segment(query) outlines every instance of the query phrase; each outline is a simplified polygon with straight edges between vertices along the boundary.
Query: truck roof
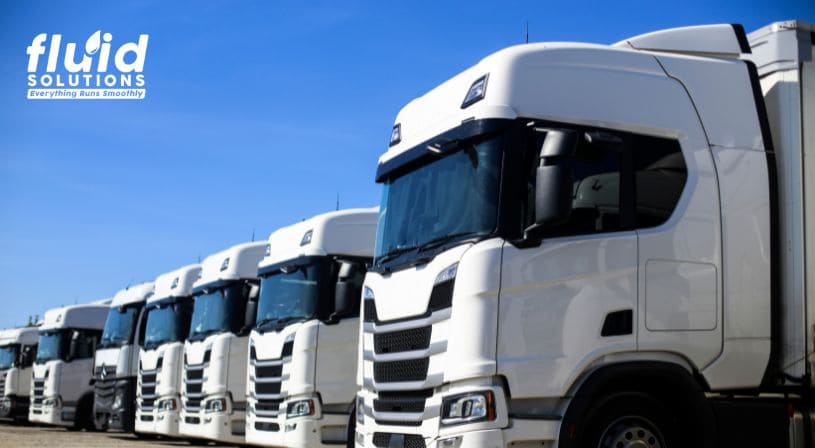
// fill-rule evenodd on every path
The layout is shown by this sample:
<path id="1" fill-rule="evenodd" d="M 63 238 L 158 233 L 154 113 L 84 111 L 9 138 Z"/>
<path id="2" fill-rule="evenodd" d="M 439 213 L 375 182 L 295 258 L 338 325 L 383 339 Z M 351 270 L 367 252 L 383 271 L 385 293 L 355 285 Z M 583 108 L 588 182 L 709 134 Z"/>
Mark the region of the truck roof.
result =
<path id="1" fill-rule="evenodd" d="M 201 264 L 201 274 L 199 278 L 193 285 L 193 289 L 196 290 L 221 281 L 253 278 L 257 278 L 257 265 L 264 255 L 266 242 L 261 241 L 239 244 L 209 256 Z"/>
<path id="2" fill-rule="evenodd" d="M 52 309 L 47 311 L 43 319 L 43 323 L 39 328 L 40 331 L 68 328 L 85 329 L 102 330 L 108 313 L 109 307 L 105 305 L 93 304 L 82 304 L 80 305 L 73 305 Z"/>
<path id="3" fill-rule="evenodd" d="M 725 104 L 729 110 L 754 110 L 752 99 L 742 93 L 751 90 L 743 62 L 736 58 L 740 51 L 749 51 L 742 29 L 728 24 L 668 30 L 630 38 L 614 45 L 571 43 L 536 43 L 513 46 L 497 51 L 404 106 L 396 117 L 391 145 L 379 159 L 378 181 L 388 171 L 385 165 L 399 164 L 398 156 L 429 143 L 432 138 L 472 120 L 529 118 L 605 127 L 634 132 L 648 131 L 659 135 L 679 137 L 683 130 L 667 107 L 668 100 L 688 102 L 688 92 L 703 119 L 710 143 L 717 146 L 762 149 L 759 127 L 737 114 L 721 113 Z M 463 103 L 467 94 L 482 77 L 486 83 L 482 99 L 470 104 Z M 688 37 L 697 35 L 708 36 L 708 40 Z M 685 49 L 677 47 L 682 40 L 688 43 Z"/>
<path id="4" fill-rule="evenodd" d="M 145 282 L 145 283 L 129 286 L 117 292 L 110 303 L 110 307 L 117 307 L 136 303 L 143 302 L 153 294 L 154 288 L 153 282 Z"/>
<path id="5" fill-rule="evenodd" d="M 22 344 L 27 345 L 36 344 L 38 339 L 38 328 L 35 326 L 31 326 L 27 327 L 23 327 L 0 330 L 0 346 L 3 346 L 11 344 Z"/>
<path id="6" fill-rule="evenodd" d="M 268 253 L 258 264 L 259 269 L 285 261 L 307 256 L 344 255 L 358 257 L 373 257 L 375 234 L 379 211 L 378 207 L 370 208 L 348 209 L 321 214 L 289 226 L 281 228 L 270 234 L 268 241 Z"/>
<path id="7" fill-rule="evenodd" d="M 155 279 L 155 288 L 154 293 L 151 297 L 147 299 L 147 304 L 158 302 L 170 298 L 184 297 L 191 295 L 192 291 L 193 285 L 198 278 L 201 272 L 201 264 L 191 264 L 163 274 L 159 276 Z"/>

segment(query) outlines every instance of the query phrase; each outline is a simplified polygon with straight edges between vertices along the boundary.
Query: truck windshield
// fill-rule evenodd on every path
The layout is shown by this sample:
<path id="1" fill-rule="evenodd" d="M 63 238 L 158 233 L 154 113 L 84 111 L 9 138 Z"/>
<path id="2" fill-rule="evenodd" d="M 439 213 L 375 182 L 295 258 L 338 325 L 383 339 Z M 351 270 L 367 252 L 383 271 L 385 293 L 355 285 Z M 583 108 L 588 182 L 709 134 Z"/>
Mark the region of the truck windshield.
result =
<path id="1" fill-rule="evenodd" d="M 243 313 L 245 306 L 242 295 L 242 282 L 233 282 L 216 289 L 207 289 L 195 296 L 190 327 L 189 340 L 202 340 L 209 335 L 233 330 L 234 317 Z"/>
<path id="2" fill-rule="evenodd" d="M 0 347 L 0 370 L 4 370 L 13 367 L 14 364 L 19 351 L 19 345 L 13 344 Z"/>
<path id="3" fill-rule="evenodd" d="M 132 306 L 113 307 L 109 310 L 102 337 L 98 348 L 104 348 L 119 347 L 131 343 L 141 305 L 130 305 Z"/>
<path id="4" fill-rule="evenodd" d="M 376 241 L 375 264 L 380 265 L 398 259 L 404 263 L 425 255 L 420 252 L 432 247 L 448 246 L 461 240 L 491 234 L 496 229 L 497 223 L 499 188 L 502 153 L 499 147 L 500 136 L 474 143 L 462 144 L 460 148 L 451 153 L 402 175 L 385 181 L 382 197 Z"/>
<path id="5" fill-rule="evenodd" d="M 60 359 L 64 360 L 68 351 L 70 340 L 70 331 L 66 330 L 59 330 L 55 331 L 47 331 L 39 333 L 39 339 L 37 351 L 36 362 L 41 364 L 48 361 Z"/>
<path id="6" fill-rule="evenodd" d="M 321 292 L 321 287 L 325 282 L 329 281 L 331 260 L 320 258 L 305 264 L 289 267 L 275 271 L 261 277 L 260 288 L 260 295 L 257 315 L 256 328 L 262 331 L 268 329 L 281 327 L 292 321 L 311 319 L 316 314 Z"/>
<path id="7" fill-rule="evenodd" d="M 190 319 L 191 302 L 188 298 L 167 303 L 163 303 L 149 308 L 147 312 L 147 318 L 144 345 L 144 349 L 151 350 L 163 344 L 178 341 L 183 341 L 188 331 Z"/>

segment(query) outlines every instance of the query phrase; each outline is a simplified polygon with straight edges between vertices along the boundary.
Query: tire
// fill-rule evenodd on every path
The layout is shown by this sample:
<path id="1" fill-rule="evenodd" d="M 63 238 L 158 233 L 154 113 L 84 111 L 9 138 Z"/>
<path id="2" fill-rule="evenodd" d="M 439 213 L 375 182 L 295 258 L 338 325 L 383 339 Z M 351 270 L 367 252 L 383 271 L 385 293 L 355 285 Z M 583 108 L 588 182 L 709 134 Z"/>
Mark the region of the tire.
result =
<path id="1" fill-rule="evenodd" d="M 80 399 L 77 406 L 75 414 L 75 420 L 73 429 L 78 431 L 84 429 L 88 431 L 96 431 L 94 420 L 94 408 L 93 404 L 94 398 L 93 394 L 87 394 Z"/>
<path id="2" fill-rule="evenodd" d="M 601 399 L 593 409 L 587 414 L 583 425 L 577 425 L 583 428 L 575 446 L 581 448 L 626 448 L 637 447 L 660 448 L 680 448 L 686 445 L 680 442 L 677 419 L 666 407 L 649 395 L 638 392 L 623 392 Z"/>

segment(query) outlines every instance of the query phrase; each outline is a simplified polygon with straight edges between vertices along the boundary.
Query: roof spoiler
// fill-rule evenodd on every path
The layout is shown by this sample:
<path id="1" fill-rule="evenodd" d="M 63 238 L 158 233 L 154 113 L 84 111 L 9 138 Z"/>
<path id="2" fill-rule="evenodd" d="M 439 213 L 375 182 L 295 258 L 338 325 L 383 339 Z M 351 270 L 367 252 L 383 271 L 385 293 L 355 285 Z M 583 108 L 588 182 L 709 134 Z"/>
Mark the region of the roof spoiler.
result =
<path id="1" fill-rule="evenodd" d="M 708 57 L 737 58 L 744 54 L 750 54 L 751 50 L 743 27 L 738 24 L 715 24 L 674 28 L 652 32 L 632 37 L 613 44 L 613 46 L 641 50 L 686 54 Z"/>

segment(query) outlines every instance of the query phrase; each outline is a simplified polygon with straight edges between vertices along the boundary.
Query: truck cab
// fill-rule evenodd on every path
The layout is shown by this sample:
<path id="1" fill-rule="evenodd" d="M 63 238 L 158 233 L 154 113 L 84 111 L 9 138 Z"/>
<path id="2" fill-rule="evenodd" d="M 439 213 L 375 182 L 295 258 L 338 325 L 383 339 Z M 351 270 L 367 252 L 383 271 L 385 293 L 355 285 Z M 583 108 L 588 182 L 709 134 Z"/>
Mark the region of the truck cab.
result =
<path id="1" fill-rule="evenodd" d="M 182 404 L 179 431 L 182 436 L 228 443 L 244 443 L 246 404 L 245 391 L 249 333 L 254 323 L 259 284 L 257 277 L 257 265 L 264 255 L 266 242 L 253 242 L 238 245 L 209 256 L 203 261 L 200 276 L 193 286 L 194 301 L 189 333 L 184 345 L 184 371 L 181 399 Z"/>
<path id="2" fill-rule="evenodd" d="M 319 215 L 273 232 L 269 238 L 265 256 L 259 264 L 260 290 L 256 323 L 250 335 L 248 376 L 246 393 L 248 397 L 246 442 L 254 445 L 284 447 L 318 447 L 344 445 L 353 431 L 355 392 L 356 346 L 359 335 L 359 311 L 362 281 L 373 254 L 377 214 L 376 209 L 350 209 Z"/>
<path id="3" fill-rule="evenodd" d="M 740 25 L 710 25 L 658 31 L 611 44 L 533 43 L 500 50 L 406 105 L 395 118 L 388 150 L 379 159 L 376 178 L 383 186 L 375 258 L 363 285 L 363 332 L 359 349 L 359 413 L 354 443 L 364 448 L 443 447 L 526 447 L 595 448 L 620 446 L 812 446 L 810 365 L 812 358 L 813 296 L 806 291 L 805 253 L 812 254 L 810 187 L 801 177 L 813 151 L 813 26 L 798 21 L 771 25 L 749 39 Z"/>
<path id="4" fill-rule="evenodd" d="M 135 429 L 136 433 L 178 436 L 181 404 L 181 395 L 183 374 L 184 342 L 189 332 L 190 320 L 192 312 L 192 287 L 201 272 L 201 266 L 197 264 L 183 267 L 156 277 L 154 294 L 147 300 L 145 309 L 146 321 L 143 340 L 140 348 L 136 402 L 136 412 Z"/>
<path id="5" fill-rule="evenodd" d="M 36 326 L 28 326 L 19 328 L 0 330 L 0 418 L 21 421 L 27 421 L 30 398 L 33 364 L 37 349 L 38 331 Z"/>
<path id="6" fill-rule="evenodd" d="M 90 383 L 93 377 L 94 355 L 102 336 L 102 332 L 109 309 L 109 299 L 98 303 L 68 306 L 49 310 L 45 313 L 42 325 L 38 329 L 37 352 L 33 367 L 29 416 L 29 422 L 61 426 L 76 429 L 94 429 L 94 391 Z"/>
<path id="7" fill-rule="evenodd" d="M 128 432 L 134 431 L 136 385 L 136 377 L 138 372 L 139 342 L 142 336 L 140 331 L 142 327 L 143 313 L 145 302 L 153 293 L 154 286 L 152 282 L 127 287 L 116 293 L 110 305 L 102 336 L 95 355 L 94 372 L 94 412 L 96 429 L 101 430 L 111 429 Z"/>

